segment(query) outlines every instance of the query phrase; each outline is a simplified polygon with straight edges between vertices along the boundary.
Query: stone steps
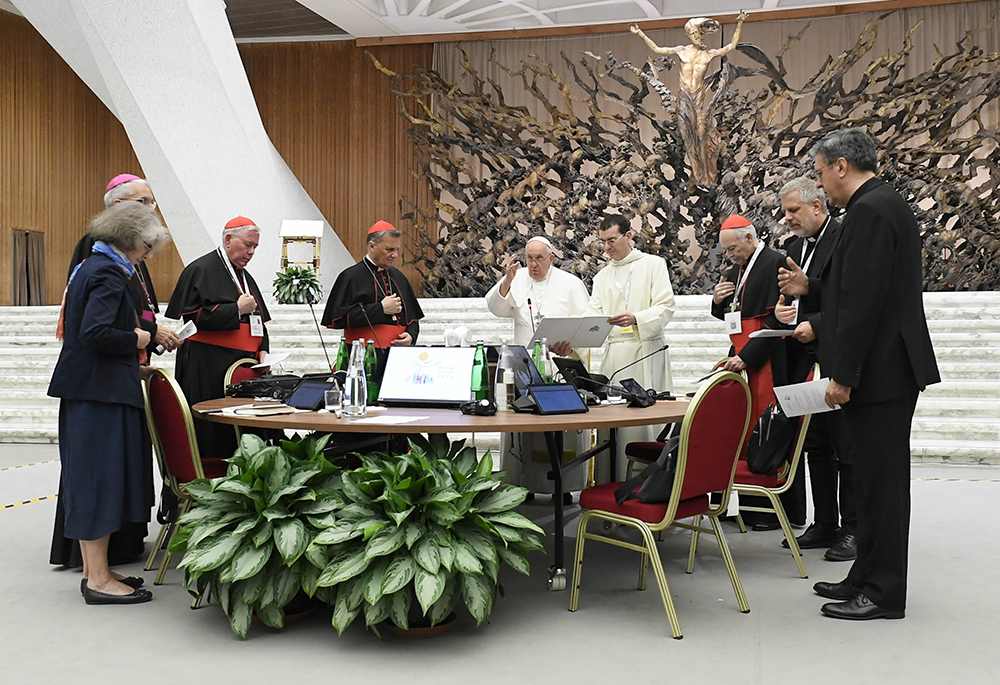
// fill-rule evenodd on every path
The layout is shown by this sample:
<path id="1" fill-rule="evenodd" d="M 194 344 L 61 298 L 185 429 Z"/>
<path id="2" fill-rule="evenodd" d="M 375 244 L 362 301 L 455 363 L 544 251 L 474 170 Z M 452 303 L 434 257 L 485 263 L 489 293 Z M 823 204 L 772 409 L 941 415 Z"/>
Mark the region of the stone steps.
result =
<path id="1" fill-rule="evenodd" d="M 952 461 L 1000 464 L 1000 361 L 992 351 L 1000 337 L 1000 293 L 925 293 L 928 321 L 944 382 L 927 389 L 918 402 L 912 431 L 912 453 L 915 461 Z M 45 394 L 61 344 L 53 337 L 58 307 L 0 307 L 0 442 L 54 442 L 57 438 L 58 401 Z M 678 296 L 677 310 L 667 329 L 676 391 L 687 392 L 729 349 L 719 321 L 710 317 L 710 296 Z M 464 324 L 474 332 L 472 336 L 491 343 L 510 338 L 512 322 L 493 317 L 481 299 L 427 299 L 420 301 L 426 315 L 419 340 L 424 344 L 442 344 L 445 329 Z M 272 306 L 271 338 L 273 351 L 290 351 L 292 355 L 280 370 L 291 373 L 317 372 L 327 365 L 308 306 Z M 499 449 L 499 434 L 476 434 L 479 449 Z M 331 358 L 335 355 L 341 334 L 323 328 L 322 335 Z M 159 365 L 172 370 L 173 355 L 157 358 Z M 594 353 L 591 364 L 601 361 Z"/>

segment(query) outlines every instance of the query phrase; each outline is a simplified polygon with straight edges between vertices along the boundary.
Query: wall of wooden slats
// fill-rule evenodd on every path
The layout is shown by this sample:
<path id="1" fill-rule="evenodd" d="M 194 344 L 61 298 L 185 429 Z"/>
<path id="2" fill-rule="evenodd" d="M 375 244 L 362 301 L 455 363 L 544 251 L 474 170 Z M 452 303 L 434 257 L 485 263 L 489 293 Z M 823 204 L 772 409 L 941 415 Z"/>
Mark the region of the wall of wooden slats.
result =
<path id="1" fill-rule="evenodd" d="M 407 197 L 425 204 L 430 194 L 426 184 L 412 175 L 412 148 L 387 78 L 375 69 L 363 50 L 348 42 L 241 45 L 241 51 L 264 124 L 275 145 L 350 251 L 359 258 L 364 252 L 366 230 L 381 217 L 407 230 L 408 226 L 398 221 L 400 198 Z M 49 303 L 58 303 L 64 286 L 69 258 L 90 217 L 101 210 L 106 181 L 120 172 L 143 174 L 123 127 L 26 20 L 0 10 L 0 304 L 11 304 L 11 228 L 45 232 L 47 266 L 46 286 Z M 432 45 L 375 48 L 373 52 L 389 67 L 405 72 L 431 67 Z M 159 297 L 166 301 L 183 265 L 174 248 L 168 247 L 148 262 Z"/>
<path id="2" fill-rule="evenodd" d="M 351 253 L 358 259 L 365 253 L 367 229 L 379 219 L 390 221 L 404 232 L 404 259 L 410 259 L 413 226 L 398 219 L 403 198 L 426 205 L 431 194 L 426 183 L 413 175 L 413 150 L 396 96 L 391 92 L 389 79 L 376 69 L 364 50 L 347 41 L 328 42 L 240 45 L 240 51 L 266 130 L 282 156 Z M 433 45 L 413 45 L 371 49 L 372 54 L 389 68 L 402 73 L 413 73 L 418 68 L 431 69 Z M 398 265 L 419 288 L 419 277 L 410 265 Z"/>

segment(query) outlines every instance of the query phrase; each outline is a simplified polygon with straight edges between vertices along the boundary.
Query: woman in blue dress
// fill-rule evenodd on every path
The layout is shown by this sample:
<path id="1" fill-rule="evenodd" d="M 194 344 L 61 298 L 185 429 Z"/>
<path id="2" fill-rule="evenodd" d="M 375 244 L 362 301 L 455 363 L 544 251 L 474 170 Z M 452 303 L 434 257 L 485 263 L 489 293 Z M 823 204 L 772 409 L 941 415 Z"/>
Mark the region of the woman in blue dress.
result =
<path id="1" fill-rule="evenodd" d="M 111 207 L 93 219 L 89 228 L 96 241 L 91 255 L 78 266 L 67 287 L 60 322 L 63 345 L 47 394 L 60 398 L 59 435 L 66 537 L 79 540 L 83 559 L 83 595 L 87 604 L 131 604 L 149 601 L 153 595 L 141 586 L 142 578 L 124 577 L 110 570 L 107 556 L 108 538 L 126 522 L 148 522 L 153 501 L 152 459 L 141 388 L 140 358 L 149 342 L 149 333 L 140 328 L 127 284 L 137 263 L 166 244 L 169 236 L 156 214 L 139 203 L 126 202 Z"/>

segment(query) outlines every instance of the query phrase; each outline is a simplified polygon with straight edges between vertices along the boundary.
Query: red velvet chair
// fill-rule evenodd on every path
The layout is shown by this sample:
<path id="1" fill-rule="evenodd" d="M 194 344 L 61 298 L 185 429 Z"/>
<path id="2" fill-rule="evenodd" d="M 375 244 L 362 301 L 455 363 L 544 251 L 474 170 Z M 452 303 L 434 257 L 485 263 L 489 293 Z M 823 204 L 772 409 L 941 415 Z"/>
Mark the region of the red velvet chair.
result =
<path id="1" fill-rule="evenodd" d="M 230 385 L 246 380 L 256 379 L 262 377 L 265 372 L 261 369 L 252 368 L 260 362 L 253 358 L 243 358 L 233 363 L 226 372 L 224 379 L 223 391 Z M 240 444 L 242 437 L 241 428 L 237 425 L 233 425 L 236 434 L 237 444 Z"/>
<path id="2" fill-rule="evenodd" d="M 162 369 L 154 369 L 143 386 L 146 415 L 154 449 L 163 481 L 179 499 L 178 516 L 188 511 L 193 503 L 186 493 L 186 484 L 195 479 L 225 476 L 228 464 L 221 458 L 201 459 L 189 406 L 178 384 L 168 372 Z M 161 528 L 145 567 L 147 571 L 152 569 L 157 555 L 166 539 L 168 546 L 176 528 L 175 518 Z M 171 554 L 166 550 L 153 584 L 160 585 L 169 565 Z"/>
<path id="3" fill-rule="evenodd" d="M 587 540 L 602 542 L 639 552 L 641 556 L 638 589 L 644 589 L 648 564 L 651 560 L 673 637 L 679 639 L 683 636 L 653 534 L 672 526 L 715 535 L 741 611 L 747 614 L 749 607 L 718 518 L 727 509 L 736 463 L 748 430 L 750 410 L 750 393 L 745 379 L 735 373 L 723 372 L 714 375 L 703 383 L 688 407 L 682 425 L 675 477 L 669 501 L 661 504 L 646 504 L 633 499 L 618 505 L 614 493 L 621 483 L 609 483 L 586 489 L 581 494 L 582 513 L 578 529 L 569 607 L 571 612 L 578 609 L 585 545 Z M 642 546 L 587 530 L 592 519 L 634 527 L 642 534 Z M 681 519 L 708 516 L 712 528 L 701 528 L 700 519 L 688 524 Z M 687 572 L 693 572 L 695 540 L 692 536 Z M 708 496 L 713 492 L 722 492 L 721 502 L 713 507 Z"/>
<path id="4" fill-rule="evenodd" d="M 775 475 L 752 473 L 744 457 L 738 461 L 733 485 L 733 489 L 741 495 L 763 496 L 768 500 L 769 506 L 741 506 L 742 510 L 775 514 L 789 543 L 789 549 L 797 565 L 801 578 L 807 578 L 808 574 L 804 565 L 800 549 L 779 496 L 791 487 L 800 464 L 804 444 L 811 420 L 811 414 L 800 416 L 798 427 L 789 449 L 789 453 L 786 461 Z M 819 375 L 819 367 L 817 363 L 806 379 L 811 381 Z M 740 516 L 738 522 L 742 533 L 747 531 Z"/>

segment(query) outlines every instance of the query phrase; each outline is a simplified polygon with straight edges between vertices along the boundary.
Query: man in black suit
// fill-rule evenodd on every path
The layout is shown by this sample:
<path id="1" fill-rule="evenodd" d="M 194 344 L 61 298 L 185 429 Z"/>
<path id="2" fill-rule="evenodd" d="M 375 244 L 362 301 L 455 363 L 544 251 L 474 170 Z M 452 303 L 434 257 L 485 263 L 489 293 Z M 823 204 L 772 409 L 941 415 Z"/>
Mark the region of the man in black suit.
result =
<path id="1" fill-rule="evenodd" d="M 784 323 L 796 326 L 794 336 L 786 342 L 789 382 L 803 382 L 817 360 L 819 343 L 816 334 L 820 327 L 822 294 L 820 275 L 829 264 L 833 246 L 840 229 L 840 222 L 830 217 L 823 191 L 808 177 L 799 177 L 785 184 L 778 192 L 786 224 L 794 236 L 785 243 L 788 267 L 779 269 L 778 283 L 787 305 L 779 304 L 776 308 L 776 317 Z M 856 527 L 857 511 L 850 475 L 850 447 L 846 431 L 835 430 L 841 413 L 813 415 L 805 442 L 814 508 L 814 521 L 797 540 L 800 549 L 828 548 L 824 558 L 833 561 L 849 561 L 856 557 Z"/>
<path id="2" fill-rule="evenodd" d="M 812 150 L 818 182 L 832 204 L 847 209 L 824 283 L 820 340 L 821 365 L 830 380 L 825 396 L 828 406 L 841 405 L 853 442 L 853 478 L 858 505 L 857 557 L 846 579 L 838 583 L 817 583 L 814 588 L 818 595 L 838 601 L 822 605 L 822 614 L 836 618 L 859 620 L 905 617 L 910 496 L 909 489 L 911 421 L 920 390 L 940 380 L 922 303 L 922 246 L 917 221 L 905 199 L 878 177 L 875 141 L 859 128 L 828 133 Z"/>
<path id="3" fill-rule="evenodd" d="M 756 230 L 749 220 L 740 215 L 731 215 L 721 226 L 719 243 L 733 264 L 713 290 L 712 315 L 725 321 L 733 346 L 725 369 L 736 372 L 747 371 L 752 397 L 752 424 L 756 422 L 769 404 L 775 402 L 773 387 L 787 382 L 786 359 L 783 340 L 776 338 L 746 338 L 750 333 L 760 328 L 781 328 L 782 324 L 774 317 L 774 307 L 780 295 L 777 281 L 778 269 L 785 264 L 784 256 L 759 241 Z M 792 488 L 781 497 L 791 523 L 804 526 L 805 520 L 804 487 L 796 497 Z M 757 531 L 772 530 L 779 527 L 776 516 L 747 512 L 742 515 Z M 747 503 L 753 498 L 745 497 L 741 500 L 749 506 L 766 505 L 766 501 Z"/>

